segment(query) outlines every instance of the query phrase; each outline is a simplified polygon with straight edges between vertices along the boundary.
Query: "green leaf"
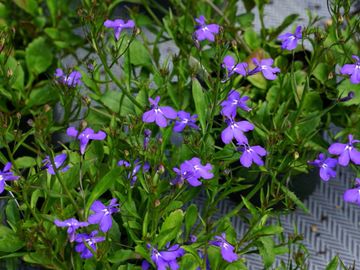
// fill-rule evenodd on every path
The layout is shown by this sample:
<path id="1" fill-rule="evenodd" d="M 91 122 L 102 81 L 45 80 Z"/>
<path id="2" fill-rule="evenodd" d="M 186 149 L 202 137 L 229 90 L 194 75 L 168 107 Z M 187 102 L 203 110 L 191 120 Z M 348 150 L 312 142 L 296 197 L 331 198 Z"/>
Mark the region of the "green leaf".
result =
<path id="1" fill-rule="evenodd" d="M 22 67 L 20 63 L 14 58 L 10 56 L 7 60 L 5 64 L 5 69 L 7 70 L 11 70 L 12 74 L 12 77 L 11 77 L 9 82 L 12 88 L 17 90 L 22 91 L 24 87 L 24 72 Z M 0 55 L 0 61 L 2 61 L 4 56 L 2 55 Z"/>
<path id="2" fill-rule="evenodd" d="M 246 270 L 248 269 L 246 265 L 245 265 L 243 261 L 239 260 L 237 261 L 233 263 L 232 263 L 225 268 L 225 270 Z"/>
<path id="3" fill-rule="evenodd" d="M 189 236 L 190 232 L 192 228 L 196 222 L 198 218 L 198 210 L 196 205 L 194 203 L 187 208 L 185 216 L 185 227 L 187 236 Z"/>
<path id="4" fill-rule="evenodd" d="M 328 265 L 327 264 L 326 270 L 334 270 L 338 269 L 339 260 L 338 256 L 335 256 Z"/>
<path id="5" fill-rule="evenodd" d="M 314 77 L 318 79 L 319 81 L 323 83 L 328 80 L 329 73 L 331 72 L 331 68 L 328 64 L 324 63 L 319 63 L 316 67 L 313 72 Z"/>
<path id="6" fill-rule="evenodd" d="M 270 237 L 262 237 L 259 239 L 259 243 L 260 242 L 258 246 L 260 255 L 261 255 L 264 263 L 264 265 L 266 268 L 270 267 L 273 263 L 275 259 L 274 246 L 274 242 L 272 238 Z"/>
<path id="7" fill-rule="evenodd" d="M 116 263 L 116 264 L 124 262 L 131 259 L 135 259 L 137 258 L 136 253 L 132 250 L 117 250 L 113 255 L 109 256 L 108 260 L 112 263 Z"/>
<path id="8" fill-rule="evenodd" d="M 24 241 L 21 240 L 16 234 L 16 233 L 7 227 L 0 225 L 0 251 L 3 252 L 11 253 L 16 251 L 20 249 L 24 246 Z"/>
<path id="9" fill-rule="evenodd" d="M 237 20 L 243 28 L 251 27 L 254 20 L 255 16 L 254 13 L 250 12 L 242 14 L 241 13 L 238 17 L 237 15 Z"/>
<path id="10" fill-rule="evenodd" d="M 149 52 L 143 44 L 143 43 L 138 40 L 134 39 L 136 40 L 133 40 L 129 47 L 130 53 L 130 63 L 136 66 L 143 66 L 147 67 L 151 69 L 152 67 L 152 63 L 151 58 Z"/>
<path id="11" fill-rule="evenodd" d="M 25 156 L 18 158 L 15 160 L 15 164 L 17 168 L 21 169 L 24 168 L 28 168 L 36 165 L 36 160 L 33 158 L 28 156 Z"/>
<path id="12" fill-rule="evenodd" d="M 323 107 L 323 105 L 322 100 L 318 92 L 310 92 L 305 95 L 304 100 L 303 108 L 304 112 L 310 112 L 321 111 Z"/>
<path id="13" fill-rule="evenodd" d="M 248 77 L 247 78 L 247 79 L 250 83 L 256 87 L 264 90 L 267 89 L 267 81 L 263 76 L 261 72 L 260 72 Z"/>
<path id="14" fill-rule="evenodd" d="M 58 94 L 56 89 L 47 84 L 42 87 L 38 88 L 32 89 L 28 100 L 26 102 L 26 107 L 30 108 L 36 106 L 43 105 L 52 101 L 54 101 L 58 99 Z"/>
<path id="15" fill-rule="evenodd" d="M 35 74 L 39 74 L 45 71 L 51 66 L 53 57 L 51 46 L 49 45 L 44 37 L 38 37 L 31 42 L 26 49 L 25 54 L 25 58 L 28 68 L 31 72 Z"/>
<path id="16" fill-rule="evenodd" d="M 158 236 L 156 240 L 159 246 L 159 248 L 162 248 L 168 242 L 176 238 L 181 229 L 183 220 L 184 218 L 184 214 L 182 210 L 178 209 L 171 213 L 165 220 L 161 227 L 161 229 Z"/>
<path id="17" fill-rule="evenodd" d="M 260 47 L 261 43 L 261 41 L 256 31 L 252 28 L 248 28 L 245 32 L 244 35 L 244 39 L 247 44 L 250 48 L 254 50 Z"/>
<path id="18" fill-rule="evenodd" d="M 97 199 L 104 193 L 113 186 L 113 185 L 118 177 L 119 178 L 122 168 L 118 167 L 116 167 L 109 171 L 95 186 L 88 199 L 87 198 L 86 209 L 86 216 L 88 215 L 89 209 L 93 202 Z"/>
<path id="19" fill-rule="evenodd" d="M 135 113 L 135 109 L 133 104 L 130 99 L 120 92 L 119 91 L 115 91 L 107 90 L 102 96 L 100 100 L 104 103 L 105 106 L 109 108 L 112 112 L 118 113 L 122 116 L 126 116 L 130 114 L 134 114 Z"/>
<path id="20" fill-rule="evenodd" d="M 16 230 L 16 226 L 20 219 L 20 215 L 18 207 L 14 200 L 9 200 L 6 207 L 5 212 L 6 210 L 6 215 L 7 221 L 10 225 L 15 232 Z"/>
<path id="21" fill-rule="evenodd" d="M 26 12 L 33 16 L 36 16 L 38 8 L 38 5 L 36 0 L 13 0 L 13 1 L 15 4 Z"/>
<path id="22" fill-rule="evenodd" d="M 196 112 L 201 125 L 203 134 L 206 132 L 206 117 L 207 113 L 206 98 L 201 86 L 199 82 L 196 78 L 192 78 L 192 91 Z"/>

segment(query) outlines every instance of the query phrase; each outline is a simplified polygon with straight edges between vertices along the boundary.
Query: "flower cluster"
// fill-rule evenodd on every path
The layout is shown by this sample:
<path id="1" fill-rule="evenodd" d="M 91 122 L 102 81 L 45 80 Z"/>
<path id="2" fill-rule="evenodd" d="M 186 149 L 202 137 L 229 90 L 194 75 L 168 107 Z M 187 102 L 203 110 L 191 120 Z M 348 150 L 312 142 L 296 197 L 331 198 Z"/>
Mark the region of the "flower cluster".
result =
<path id="1" fill-rule="evenodd" d="M 126 169 L 130 169 L 130 171 L 127 176 L 128 180 L 130 180 L 130 184 L 132 188 L 133 187 L 137 180 L 137 175 L 141 168 L 142 166 L 143 168 L 143 172 L 148 172 L 150 168 L 150 164 L 147 162 L 146 162 L 142 165 L 140 160 L 138 159 L 136 159 L 132 166 L 128 161 L 124 160 L 119 160 L 117 164 L 118 166 L 122 166 L 126 168 Z"/>
<path id="2" fill-rule="evenodd" d="M 57 78 L 58 82 L 72 88 L 77 86 L 81 85 L 82 82 L 81 81 L 82 76 L 80 72 L 78 71 L 73 71 L 68 75 L 66 75 L 62 69 L 58 68 L 57 68 L 55 72 L 55 77 Z"/>
<path id="3" fill-rule="evenodd" d="M 206 179 L 210 179 L 214 177 L 214 175 L 211 171 L 213 166 L 209 163 L 205 164 L 207 165 L 202 165 L 200 159 L 196 157 L 195 157 L 190 160 L 187 160 L 183 162 L 180 166 L 180 168 L 173 168 L 174 172 L 177 174 L 176 178 L 171 181 L 171 184 L 177 184 L 181 185 L 183 184 L 185 180 L 192 186 L 194 187 L 199 186 L 202 184 L 200 180 L 201 178 Z"/>
<path id="4" fill-rule="evenodd" d="M 260 146 L 251 146 L 248 144 L 248 140 L 244 133 L 250 131 L 254 129 L 254 125 L 247 121 L 235 121 L 237 110 L 238 107 L 247 112 L 252 111 L 245 103 L 250 99 L 247 96 L 241 97 L 239 93 L 235 90 L 231 90 L 226 100 L 221 103 L 222 108 L 221 113 L 226 119 L 225 121 L 229 126 L 223 130 L 221 134 L 221 138 L 224 143 L 227 144 L 231 143 L 234 138 L 238 145 L 237 150 L 242 151 L 242 155 L 240 159 L 240 163 L 245 167 L 250 167 L 253 162 L 260 166 L 265 165 L 261 158 L 267 154 L 265 149 Z"/>
<path id="5" fill-rule="evenodd" d="M 317 159 L 308 162 L 309 164 L 320 168 L 320 178 L 325 181 L 327 181 L 331 178 L 336 177 L 336 172 L 334 169 L 338 163 L 341 166 L 345 167 L 349 165 L 350 161 L 355 165 L 360 165 L 360 151 L 356 150 L 355 144 L 359 143 L 360 141 L 353 138 L 353 134 L 348 134 L 348 143 L 334 143 L 327 149 L 330 154 L 338 156 L 338 159 L 332 158 L 326 158 L 324 153 L 320 153 Z M 360 204 L 359 186 L 360 186 L 359 178 L 357 178 L 355 188 L 347 190 L 344 195 L 344 200 L 347 202 L 351 202 Z"/>
<path id="6" fill-rule="evenodd" d="M 77 230 L 82 227 L 86 227 L 92 224 L 99 225 L 100 230 L 105 233 L 112 227 L 112 214 L 119 212 L 118 204 L 117 203 L 117 199 L 113 198 L 110 202 L 108 206 L 105 206 L 101 201 L 96 201 L 91 205 L 90 210 L 93 211 L 93 214 L 89 216 L 87 221 L 81 222 L 74 218 L 71 218 L 63 221 L 56 219 L 54 222 L 57 227 L 66 227 L 69 229 L 67 231 L 70 243 L 76 241 L 77 245 L 75 247 L 76 252 L 80 253 L 81 258 L 88 259 L 92 257 L 94 252 L 96 252 L 96 243 L 106 240 L 104 236 L 96 236 L 99 232 L 96 230 L 92 231 L 90 234 L 82 233 L 77 234 Z"/>

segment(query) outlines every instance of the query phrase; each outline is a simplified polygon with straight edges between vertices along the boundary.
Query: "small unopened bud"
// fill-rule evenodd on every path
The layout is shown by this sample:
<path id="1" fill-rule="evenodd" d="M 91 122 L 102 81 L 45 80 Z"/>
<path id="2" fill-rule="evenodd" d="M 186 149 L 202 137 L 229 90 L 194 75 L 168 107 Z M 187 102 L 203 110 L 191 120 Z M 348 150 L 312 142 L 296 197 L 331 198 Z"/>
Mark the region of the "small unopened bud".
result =
<path id="1" fill-rule="evenodd" d="M 84 120 L 82 120 L 80 124 L 81 130 L 84 130 L 87 126 L 88 125 L 86 121 Z"/>
<path id="2" fill-rule="evenodd" d="M 237 41 L 236 40 L 232 40 L 231 43 L 232 47 L 236 50 L 237 48 Z"/>
<path id="3" fill-rule="evenodd" d="M 331 72 L 328 74 L 328 78 L 329 80 L 333 79 L 334 75 L 333 72 Z"/>
<path id="4" fill-rule="evenodd" d="M 136 27 L 135 27 L 133 31 L 136 36 L 140 34 L 141 33 L 141 29 Z"/>
<path id="5" fill-rule="evenodd" d="M 12 77 L 13 75 L 13 70 L 12 69 L 8 69 L 7 72 L 7 77 Z"/>
<path id="6" fill-rule="evenodd" d="M 156 207 L 160 206 L 161 203 L 160 200 L 156 199 L 158 200 L 155 200 L 154 205 Z"/>
<path id="7" fill-rule="evenodd" d="M 126 150 L 125 149 L 124 154 L 126 157 L 129 156 L 129 152 L 130 151 Z"/>
<path id="8" fill-rule="evenodd" d="M 340 102 L 345 102 L 350 100 L 354 98 L 355 94 L 353 91 L 350 91 L 347 96 L 339 99 Z"/>
<path id="9" fill-rule="evenodd" d="M 47 104 L 44 105 L 44 110 L 45 112 L 49 112 L 51 110 L 51 106 L 50 106 Z"/>
<path id="10" fill-rule="evenodd" d="M 28 119 L 27 122 L 27 124 L 31 127 L 35 126 L 34 125 L 34 121 L 32 119 Z"/>
<path id="11" fill-rule="evenodd" d="M 296 161 L 299 157 L 299 154 L 296 150 L 294 153 L 294 158 Z"/>
<path id="12" fill-rule="evenodd" d="M 161 163 L 158 168 L 158 172 L 159 174 L 163 174 L 165 172 L 165 168 Z"/>
<path id="13" fill-rule="evenodd" d="M 343 20 L 343 16 L 341 15 L 339 15 L 338 19 L 338 23 L 342 24 L 344 19 Z"/>

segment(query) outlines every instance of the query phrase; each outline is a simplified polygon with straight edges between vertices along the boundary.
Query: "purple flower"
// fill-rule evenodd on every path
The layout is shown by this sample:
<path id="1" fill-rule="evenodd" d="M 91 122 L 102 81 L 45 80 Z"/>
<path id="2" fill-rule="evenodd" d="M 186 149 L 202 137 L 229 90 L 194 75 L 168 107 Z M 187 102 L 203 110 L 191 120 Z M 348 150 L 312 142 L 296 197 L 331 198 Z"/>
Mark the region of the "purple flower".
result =
<path id="1" fill-rule="evenodd" d="M 177 244 L 174 245 L 169 247 L 168 246 L 167 250 L 161 251 L 159 251 L 153 247 L 151 249 L 151 257 L 152 261 L 156 264 L 157 270 L 175 270 L 179 269 L 179 266 L 177 262 L 177 258 L 182 257 L 185 253 L 184 249 L 183 249 Z M 145 264 L 143 264 L 144 267 L 149 266 Z M 147 268 L 142 268 L 145 269 L 149 269 Z"/>
<path id="2" fill-rule="evenodd" d="M 105 240 L 105 237 L 96 237 L 97 233 L 99 232 L 95 230 L 89 234 L 84 234 L 86 233 L 81 234 L 77 234 L 75 240 L 78 244 L 76 244 L 75 248 L 76 252 L 81 253 L 80 256 L 81 258 L 86 259 L 93 257 L 91 250 L 85 245 L 85 241 L 92 250 L 94 252 L 96 252 L 96 243 L 101 242 Z"/>
<path id="3" fill-rule="evenodd" d="M 229 262 L 233 262 L 238 260 L 238 256 L 234 251 L 234 247 L 226 241 L 226 236 L 223 232 L 221 236 L 215 236 L 215 240 L 210 241 L 210 244 L 216 246 L 220 247 L 221 251 L 222 258 L 226 261 Z"/>
<path id="4" fill-rule="evenodd" d="M 360 58 L 357 56 L 356 55 L 352 55 L 352 58 L 356 61 L 355 64 L 345 64 L 341 69 L 340 73 L 343 74 L 351 75 L 350 79 L 351 83 L 355 84 L 359 84 L 360 82 Z"/>
<path id="5" fill-rule="evenodd" d="M 247 138 L 244 134 L 243 132 L 247 132 L 254 129 L 254 125 L 248 121 L 244 121 L 236 122 L 232 119 L 231 118 L 226 120 L 227 124 L 228 122 L 228 127 L 223 130 L 221 134 L 221 138 L 222 140 L 225 144 L 229 144 L 232 140 L 234 138 L 236 139 L 239 144 L 248 144 L 248 142 Z"/>
<path id="6" fill-rule="evenodd" d="M 111 20 L 107 20 L 104 22 L 104 26 L 107 28 L 113 28 L 114 30 L 114 35 L 116 40 L 120 40 L 119 39 L 122 29 L 129 28 L 134 28 L 135 26 L 135 25 L 134 21 L 130 20 L 129 20 L 125 23 L 124 21 L 120 19 L 117 19 L 113 21 Z"/>
<path id="7" fill-rule="evenodd" d="M 196 114 L 192 116 L 191 117 L 190 113 L 183 111 L 179 111 L 177 114 L 178 118 L 175 122 L 173 130 L 175 132 L 182 132 L 185 128 L 187 126 L 194 129 L 199 129 L 199 127 L 195 123 L 198 116 Z"/>
<path id="8" fill-rule="evenodd" d="M 216 41 L 215 40 L 215 35 L 219 33 L 220 27 L 219 25 L 215 24 L 208 24 L 210 25 L 205 24 L 205 17 L 201 15 L 200 17 L 195 19 L 195 21 L 199 24 L 195 27 L 198 29 L 194 32 L 195 39 L 199 41 L 208 40 L 212 42 Z"/>
<path id="9" fill-rule="evenodd" d="M 142 266 L 142 270 L 148 270 L 150 267 L 150 263 L 148 261 L 144 260 L 142 262 L 141 268 Z"/>
<path id="10" fill-rule="evenodd" d="M 248 64 L 244 62 L 235 64 L 235 61 L 233 57 L 228 55 L 224 58 L 222 66 L 227 69 L 229 78 L 232 74 L 236 73 L 246 77 L 247 74 Z"/>
<path id="11" fill-rule="evenodd" d="M 221 103 L 222 108 L 221 113 L 225 116 L 229 118 L 233 118 L 236 116 L 237 108 L 239 108 L 245 111 L 249 112 L 251 109 L 246 104 L 247 100 L 249 100 L 248 96 L 241 97 L 239 93 L 235 90 L 231 90 L 228 95 L 227 99 Z"/>
<path id="12" fill-rule="evenodd" d="M 118 209 L 119 204 L 116 203 L 118 199 L 114 198 L 110 202 L 108 206 L 106 206 L 98 200 L 94 201 L 94 202 L 90 208 L 94 213 L 88 217 L 88 220 L 89 224 L 98 224 L 100 225 L 100 229 L 102 232 L 106 232 L 111 228 L 112 224 L 112 219 L 111 215 L 114 213 L 119 212 L 119 207 Z"/>
<path id="13" fill-rule="evenodd" d="M 325 155 L 322 153 L 320 153 L 317 160 L 316 158 L 314 161 L 310 161 L 308 162 L 309 164 L 320 168 L 320 176 L 322 180 L 327 181 L 331 178 L 336 176 L 336 171 L 332 169 L 332 168 L 336 167 L 337 163 L 337 160 L 333 158 L 325 158 Z"/>
<path id="14" fill-rule="evenodd" d="M 355 203 L 359 205 L 360 205 L 360 178 L 356 178 L 356 183 L 354 188 L 346 190 L 343 196 L 344 201 L 346 202 Z"/>
<path id="15" fill-rule="evenodd" d="M 213 173 L 211 173 L 212 167 L 213 166 L 209 163 L 208 162 L 205 166 L 201 165 L 201 161 L 199 158 L 195 157 L 190 160 L 186 160 L 180 165 L 180 169 L 176 168 L 173 168 L 177 175 L 175 179 L 171 181 L 171 184 L 183 184 L 184 180 L 185 180 L 192 186 L 199 186 L 202 184 L 199 180 L 200 178 L 209 179 L 210 179 L 214 177 Z"/>
<path id="16" fill-rule="evenodd" d="M 80 153 L 83 155 L 85 153 L 86 147 L 90 140 L 104 140 L 106 137 L 106 133 L 102 131 L 95 133 L 93 129 L 89 128 L 87 128 L 81 132 L 80 132 L 73 127 L 69 127 L 67 130 L 67 135 L 72 137 L 76 137 L 80 142 Z"/>
<path id="17" fill-rule="evenodd" d="M 152 133 L 151 130 L 147 129 L 145 129 L 144 132 L 144 139 L 143 146 L 145 151 L 148 147 L 150 141 L 151 133 Z"/>
<path id="18" fill-rule="evenodd" d="M 256 66 L 253 70 L 249 72 L 249 75 L 251 75 L 255 74 L 259 72 L 262 72 L 263 75 L 266 79 L 271 80 L 275 80 L 276 78 L 276 73 L 280 72 L 281 70 L 277 67 L 272 67 L 274 61 L 270 58 L 266 59 L 261 59 L 259 63 L 259 60 L 255 58 L 252 58 L 253 62 Z"/>
<path id="19" fill-rule="evenodd" d="M 137 174 L 139 171 L 142 165 L 139 159 L 136 159 L 134 162 L 133 167 L 127 176 L 130 181 L 131 188 L 132 187 L 133 187 L 137 179 Z M 126 168 L 130 168 L 131 166 L 132 165 L 128 162 L 124 160 L 120 160 L 117 164 L 119 166 L 123 166 Z M 150 167 L 150 164 L 147 162 L 145 162 L 143 166 L 143 172 L 145 172 L 149 171 Z"/>
<path id="20" fill-rule="evenodd" d="M 56 169 L 58 169 L 63 166 L 64 163 L 67 157 L 68 156 L 64 153 L 62 154 L 60 154 L 54 157 L 54 162 Z M 52 175 L 55 175 L 55 171 L 50 160 L 49 156 L 45 156 L 47 157 L 41 162 L 45 164 L 44 165 L 42 169 L 47 169 L 48 173 Z M 68 165 L 64 167 L 59 171 L 63 172 L 67 171 L 70 167 Z"/>
<path id="21" fill-rule="evenodd" d="M 294 34 L 290 33 L 286 33 L 279 36 L 278 35 L 278 39 L 282 42 L 282 44 L 281 48 L 284 50 L 292 50 L 296 48 L 297 46 L 298 40 L 302 38 L 302 31 L 301 33 L 302 28 L 301 26 L 297 26 L 295 31 Z"/>
<path id="22" fill-rule="evenodd" d="M 70 242 L 76 241 L 75 240 L 75 238 L 76 230 L 81 227 L 85 227 L 88 226 L 88 222 L 80 222 L 76 219 L 75 218 L 72 218 L 62 221 L 56 219 L 54 222 L 57 227 L 68 227 L 67 233 L 68 233 L 69 238 Z"/>
<path id="23" fill-rule="evenodd" d="M 360 165 L 360 153 L 355 147 L 353 144 L 358 143 L 360 142 L 359 140 L 353 140 L 353 135 L 349 134 L 348 139 L 349 139 L 349 143 L 348 144 L 336 143 L 332 144 L 329 148 L 328 150 L 330 154 L 339 155 L 338 161 L 339 165 L 343 166 L 347 166 L 351 160 L 354 164 L 359 165 Z"/>
<path id="24" fill-rule="evenodd" d="M 65 74 L 62 69 L 58 68 L 57 68 L 55 72 L 55 76 L 61 84 L 67 85 L 67 86 L 71 87 L 75 87 L 81 85 L 81 80 L 82 76 L 80 72 L 76 71 L 73 71 L 68 75 Z"/>
<path id="25" fill-rule="evenodd" d="M 157 96 L 154 101 L 152 98 L 148 98 L 151 105 L 151 110 L 148 111 L 143 114 L 142 118 L 143 122 L 149 123 L 154 122 L 160 127 L 166 127 L 168 123 L 167 124 L 167 119 L 175 119 L 177 116 L 177 112 L 172 108 L 168 106 L 164 106 L 160 107 L 158 105 L 160 98 L 161 97 Z"/>
<path id="26" fill-rule="evenodd" d="M 240 158 L 240 163 L 245 167 L 249 168 L 252 164 L 253 162 L 259 166 L 263 166 L 264 164 L 263 159 L 262 161 L 261 157 L 266 156 L 267 152 L 266 151 L 263 147 L 259 146 L 250 146 L 246 144 L 245 144 L 238 148 L 238 150 L 242 150 L 243 152 L 242 156 Z"/>
<path id="27" fill-rule="evenodd" d="M 4 191 L 5 187 L 5 181 L 11 181 L 18 180 L 19 178 L 19 176 L 16 176 L 10 171 L 12 166 L 12 163 L 8 162 L 9 163 L 6 163 L 2 171 L 0 169 L 0 194 Z"/>

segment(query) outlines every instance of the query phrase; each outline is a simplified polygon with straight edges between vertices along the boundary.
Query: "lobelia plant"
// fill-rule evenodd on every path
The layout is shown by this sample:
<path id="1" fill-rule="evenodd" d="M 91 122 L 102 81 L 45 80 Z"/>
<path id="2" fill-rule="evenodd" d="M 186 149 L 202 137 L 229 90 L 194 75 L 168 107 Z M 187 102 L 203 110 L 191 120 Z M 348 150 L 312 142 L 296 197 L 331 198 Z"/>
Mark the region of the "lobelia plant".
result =
<path id="1" fill-rule="evenodd" d="M 1 147 L 0 161 L 6 165 L 0 173 L 0 193 L 7 199 L 3 223 L 0 227 L 0 258 L 10 265 L 18 265 L 20 261 L 50 269 L 158 269 L 162 270 L 193 269 L 247 269 L 247 254 L 257 253 L 263 260 L 264 269 L 306 269 L 307 252 L 299 234 L 286 235 L 278 217 L 296 208 L 307 209 L 292 190 L 291 183 L 293 176 L 308 172 L 310 165 L 319 168 L 320 179 L 327 181 L 335 177 L 337 164 L 351 167 L 359 177 L 359 152 L 357 146 L 359 135 L 359 79 L 356 37 L 359 21 L 350 16 L 350 7 L 343 1 L 334 1 L 331 7 L 332 24 L 321 28 L 315 26 L 319 18 L 310 16 L 307 25 L 297 25 L 292 33 L 284 31 L 297 17 L 289 16 L 278 28 L 266 28 L 263 20 L 264 3 L 260 1 L 246 1 L 244 14 L 236 14 L 236 1 L 216 2 L 206 6 L 200 1 L 172 1 L 166 9 L 154 0 L 119 8 L 128 11 L 127 16 L 117 16 L 117 3 L 84 0 L 75 14 L 65 15 L 68 8 L 63 4 L 47 1 L 41 5 L 31 1 L 14 3 L 32 18 L 30 23 L 38 26 L 37 38 L 25 48 L 25 63 L 21 58 L 21 48 L 14 54 L 8 49 L 11 33 L 0 39 L 0 60 L 3 64 L 1 68 L 0 95 L 6 97 L 6 102 L 0 101 Z M 79 58 L 73 47 L 83 47 L 86 53 L 73 68 L 63 68 L 54 58 L 69 55 Z M 29 112 L 35 117 L 28 132 L 18 135 L 18 113 Z M 359 178 L 355 185 L 344 193 L 344 201 L 359 204 Z M 255 2 L 263 25 L 259 35 L 255 32 L 252 25 Z M 227 213 L 219 211 L 219 203 L 236 196 L 236 206 Z M 72 42 L 73 31 L 62 31 L 70 27 L 70 18 L 84 31 Z M 51 107 L 43 111 L 40 106 L 56 106 L 63 108 L 63 117 L 55 122 Z M 235 230 L 233 218 L 240 218 L 246 228 L 242 236 Z M 160 49 L 168 40 L 173 43 L 177 53 L 172 54 Z M 55 147 L 50 138 L 53 132 L 65 132 Z M 32 152 L 34 157 L 15 155 L 21 146 Z M 342 128 L 339 134 L 331 135 L 330 122 Z M 50 49 L 51 58 L 42 57 L 40 48 Z M 330 133 L 331 144 L 322 137 L 325 132 Z M 22 104 L 9 109 L 7 101 Z M 4 6 L 12 13 L 8 4 L 0 4 L 0 12 Z M 306 41 L 310 43 L 311 51 L 305 49 Z M 340 142 L 348 134 L 348 143 Z M 24 78 L 25 64 L 29 71 Z M 278 258 L 286 253 L 288 259 Z M 39 12 L 46 6 L 48 12 Z"/>

